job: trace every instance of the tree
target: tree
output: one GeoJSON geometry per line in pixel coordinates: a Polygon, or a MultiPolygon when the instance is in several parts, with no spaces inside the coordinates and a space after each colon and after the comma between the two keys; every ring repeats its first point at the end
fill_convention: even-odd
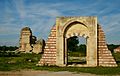
{"type": "Polygon", "coordinates": [[[68,51],[77,51],[78,46],[79,42],[79,41],[77,36],[72,36],[74,37],[69,37],[71,38],[67,39],[67,43],[68,51]]]}
{"type": "Polygon", "coordinates": [[[113,50],[119,46],[120,46],[120,45],[108,44],[107,43],[108,48],[112,53],[113,51],[113,50]]]}

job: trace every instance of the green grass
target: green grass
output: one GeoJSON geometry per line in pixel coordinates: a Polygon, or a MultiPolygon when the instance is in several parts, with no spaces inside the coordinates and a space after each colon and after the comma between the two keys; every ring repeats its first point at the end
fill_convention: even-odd
{"type": "Polygon", "coordinates": [[[88,73],[100,75],[119,75],[120,73],[120,67],[113,68],[107,67],[59,67],[51,66],[53,67],[48,66],[50,67],[46,66],[42,66],[44,67],[35,67],[32,69],[38,70],[42,70],[55,71],[67,71],[81,73],[79,72],[88,73]]]}
{"type": "MultiPolygon", "coordinates": [[[[114,67],[66,67],[50,66],[36,66],[36,65],[40,59],[41,58],[41,54],[20,54],[16,57],[0,57],[0,71],[6,71],[17,70],[17,71],[25,69],[40,70],[55,71],[66,71],[75,72],[80,73],[78,72],[89,73],[101,75],[119,75],[120,73],[120,66],[118,67],[112,68],[114,67]]],[[[118,55],[114,54],[114,55],[117,60],[119,59],[118,55]]]]}
{"type": "Polygon", "coordinates": [[[120,53],[113,53],[113,57],[114,56],[116,61],[119,66],[120,66],[120,53]]]}
{"type": "Polygon", "coordinates": [[[74,52],[76,51],[70,52],[72,51],[68,52],[69,57],[70,56],[77,57],[85,57],[86,55],[85,54],[87,53],[83,52],[79,52],[79,51],[74,52]]]}
{"type": "Polygon", "coordinates": [[[86,61],[85,56],[86,58],[85,52],[75,51],[69,51],[68,54],[68,64],[77,64],[75,63],[80,64],[86,64],[86,61]]]}
{"type": "Polygon", "coordinates": [[[41,55],[37,54],[20,54],[16,57],[0,57],[0,63],[1,67],[0,65],[0,71],[5,71],[14,70],[27,69],[32,69],[32,67],[36,65],[40,59],[41,55]]]}

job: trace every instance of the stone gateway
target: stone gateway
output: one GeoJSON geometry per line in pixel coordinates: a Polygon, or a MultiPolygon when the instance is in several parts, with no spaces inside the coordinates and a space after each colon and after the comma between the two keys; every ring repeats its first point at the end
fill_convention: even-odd
{"type": "MultiPolygon", "coordinates": [[[[111,67],[116,67],[117,65],[112,55],[110,50],[108,50],[105,39],[105,35],[100,25],[98,24],[97,17],[91,16],[87,17],[58,17],[57,16],[56,23],[52,28],[49,36],[48,39],[45,44],[46,44],[44,49],[44,53],[38,64],[39,65],[50,65],[65,66],[69,66],[86,67],[94,67],[98,66],[111,67]],[[85,38],[87,43],[86,46],[86,64],[83,65],[83,64],[68,65],[67,46],[67,39],[74,36],[80,37],[84,37],[85,38]]],[[[26,44],[26,46],[27,46],[29,47],[30,46],[26,44]]],[[[28,35],[30,35],[29,33],[28,35]]],[[[30,47],[29,49],[31,49],[30,47]]]]}

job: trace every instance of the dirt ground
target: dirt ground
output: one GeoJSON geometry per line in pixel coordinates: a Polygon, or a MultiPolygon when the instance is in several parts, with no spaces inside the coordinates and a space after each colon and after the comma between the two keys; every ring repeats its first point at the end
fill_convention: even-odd
{"type": "Polygon", "coordinates": [[[0,71],[0,76],[99,76],[101,75],[97,75],[86,73],[82,73],[76,74],[78,73],[64,71],[58,72],[42,71],[12,71],[4,72],[0,71]]]}
{"type": "MultiPolygon", "coordinates": [[[[50,71],[33,71],[33,70],[23,70],[23,71],[7,71],[7,72],[0,71],[0,76],[107,76],[107,75],[95,75],[95,74],[89,74],[89,73],[75,73],[75,72],[61,71],[61,72],[50,72],[50,71]]],[[[116,76],[119,76],[119,75],[116,75],[116,76]]],[[[113,76],[115,76],[114,74],[113,76]]],[[[109,75],[108,75],[109,76],[109,75]]]]}

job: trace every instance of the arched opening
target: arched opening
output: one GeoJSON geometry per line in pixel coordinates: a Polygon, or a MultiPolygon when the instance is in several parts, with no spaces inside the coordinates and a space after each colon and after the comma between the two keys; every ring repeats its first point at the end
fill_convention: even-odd
{"type": "Polygon", "coordinates": [[[79,36],[74,36],[67,39],[67,65],[73,65],[82,64],[86,64],[86,38],[79,36]]]}
{"type": "Polygon", "coordinates": [[[56,46],[57,50],[56,59],[56,64],[59,66],[66,66],[68,65],[69,67],[68,62],[68,52],[67,43],[67,39],[71,37],[78,36],[76,37],[81,37],[85,38],[86,42],[86,60],[85,65],[74,65],[80,67],[80,66],[82,67],[93,66],[97,66],[97,31],[96,27],[97,29],[95,22],[90,19],[90,20],[86,18],[85,17],[85,21],[81,19],[78,18],[74,20],[70,19],[70,20],[66,18],[65,20],[61,19],[63,20],[59,19],[57,21],[57,25],[56,29],[57,29],[56,33],[57,41],[56,40],[57,44],[56,46]]]}
{"type": "Polygon", "coordinates": [[[87,40],[89,36],[88,29],[86,26],[79,22],[74,22],[70,24],[69,23],[68,28],[67,26],[64,32],[64,47],[65,45],[64,49],[64,53],[65,51],[64,56],[64,61],[65,59],[64,64],[67,65],[72,65],[77,64],[75,65],[79,64],[81,65],[82,64],[86,64],[88,63],[87,58],[88,56],[86,52],[88,51],[87,48],[88,47],[90,46],[87,46],[87,40]],[[84,42],[82,45],[81,41],[81,39],[83,43],[84,42]],[[75,40],[76,44],[74,42],[75,40]]]}

